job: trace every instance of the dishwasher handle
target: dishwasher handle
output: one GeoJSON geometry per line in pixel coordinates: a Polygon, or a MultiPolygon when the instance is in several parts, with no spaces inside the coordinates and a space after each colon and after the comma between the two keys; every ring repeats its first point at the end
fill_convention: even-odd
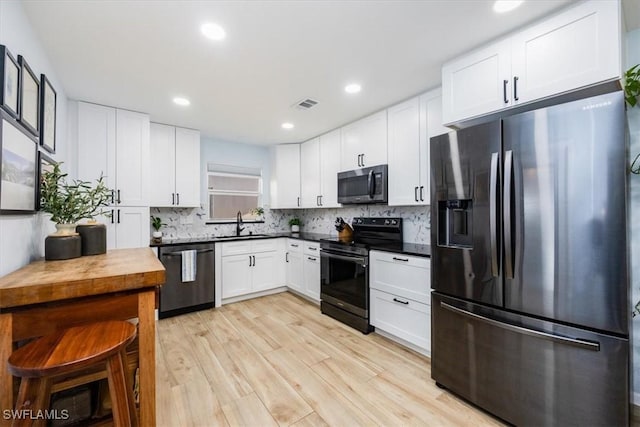
{"type": "MultiPolygon", "coordinates": [[[[181,256],[182,252],[183,251],[177,251],[173,252],[161,253],[161,256],[168,256],[172,257],[177,256],[181,256]]],[[[215,250],[213,249],[205,249],[201,250],[196,250],[197,254],[212,252],[215,250]]]]}

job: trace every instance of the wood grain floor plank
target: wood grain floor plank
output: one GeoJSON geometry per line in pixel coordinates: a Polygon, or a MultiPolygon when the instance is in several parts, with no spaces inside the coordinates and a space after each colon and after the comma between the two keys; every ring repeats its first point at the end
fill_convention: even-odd
{"type": "Polygon", "coordinates": [[[364,335],[322,314],[317,306],[291,293],[282,293],[227,305],[219,308],[158,321],[157,416],[159,426],[221,425],[244,426],[266,425],[325,426],[379,425],[384,426],[416,425],[469,426],[473,425],[502,426],[500,421],[442,389],[438,388],[430,377],[430,359],[375,334],[364,335]]]}
{"type": "Polygon", "coordinates": [[[232,401],[222,406],[223,412],[230,426],[256,426],[267,427],[278,426],[278,424],[254,392],[248,395],[232,401]]]}
{"type": "Polygon", "coordinates": [[[234,361],[238,362],[242,371],[254,390],[256,394],[267,408],[279,425],[289,425],[314,411],[305,401],[273,367],[258,353],[254,347],[243,341],[231,341],[225,346],[225,350],[234,361]]]}
{"type": "Polygon", "coordinates": [[[338,391],[312,371],[291,352],[285,349],[279,349],[263,355],[277,371],[311,406],[329,425],[348,426],[373,425],[374,421],[362,411],[353,405],[342,395],[338,391]]]}

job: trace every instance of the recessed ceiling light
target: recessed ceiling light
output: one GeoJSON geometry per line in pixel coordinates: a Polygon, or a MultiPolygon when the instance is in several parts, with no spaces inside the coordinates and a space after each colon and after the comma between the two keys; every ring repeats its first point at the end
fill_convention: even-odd
{"type": "Polygon", "coordinates": [[[213,23],[206,23],[201,26],[201,31],[204,36],[212,40],[217,41],[222,40],[226,38],[226,33],[224,29],[220,25],[213,23]]]}
{"type": "Polygon", "coordinates": [[[188,106],[190,105],[190,101],[188,99],[181,97],[177,97],[173,98],[173,100],[174,103],[180,106],[188,106]]]}
{"type": "Polygon", "coordinates": [[[348,93],[350,94],[354,94],[360,92],[361,90],[361,86],[358,84],[355,83],[345,86],[344,90],[348,93]]]}
{"type": "Polygon", "coordinates": [[[287,122],[283,123],[282,123],[281,127],[284,129],[292,129],[294,128],[294,124],[287,122]]]}
{"type": "Polygon", "coordinates": [[[522,4],[524,0],[497,0],[494,4],[493,8],[495,12],[500,13],[504,13],[512,10],[516,8],[522,4]]]}

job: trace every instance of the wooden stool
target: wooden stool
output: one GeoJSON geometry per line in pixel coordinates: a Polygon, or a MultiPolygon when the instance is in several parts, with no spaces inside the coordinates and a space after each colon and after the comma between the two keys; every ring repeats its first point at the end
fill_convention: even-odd
{"type": "MultiPolygon", "coordinates": [[[[49,409],[49,405],[52,377],[77,371],[86,368],[99,362],[106,362],[114,423],[115,427],[124,426],[137,426],[138,422],[130,376],[126,374],[127,365],[125,347],[135,339],[136,329],[134,325],[125,321],[104,321],[61,330],[33,341],[13,352],[7,361],[10,374],[22,378],[16,405],[17,410],[30,410],[34,417],[40,410],[45,411],[49,409]]],[[[28,417],[25,419],[15,418],[12,426],[46,425],[46,418],[32,420],[28,417]]]]}

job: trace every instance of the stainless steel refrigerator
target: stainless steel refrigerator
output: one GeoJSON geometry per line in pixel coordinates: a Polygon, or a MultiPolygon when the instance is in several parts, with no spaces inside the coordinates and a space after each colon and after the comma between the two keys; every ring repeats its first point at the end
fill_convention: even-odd
{"type": "Polygon", "coordinates": [[[515,115],[431,139],[432,217],[432,377],[436,383],[515,425],[629,425],[629,325],[626,207],[626,157],[624,101],[621,91],[515,115]]]}

